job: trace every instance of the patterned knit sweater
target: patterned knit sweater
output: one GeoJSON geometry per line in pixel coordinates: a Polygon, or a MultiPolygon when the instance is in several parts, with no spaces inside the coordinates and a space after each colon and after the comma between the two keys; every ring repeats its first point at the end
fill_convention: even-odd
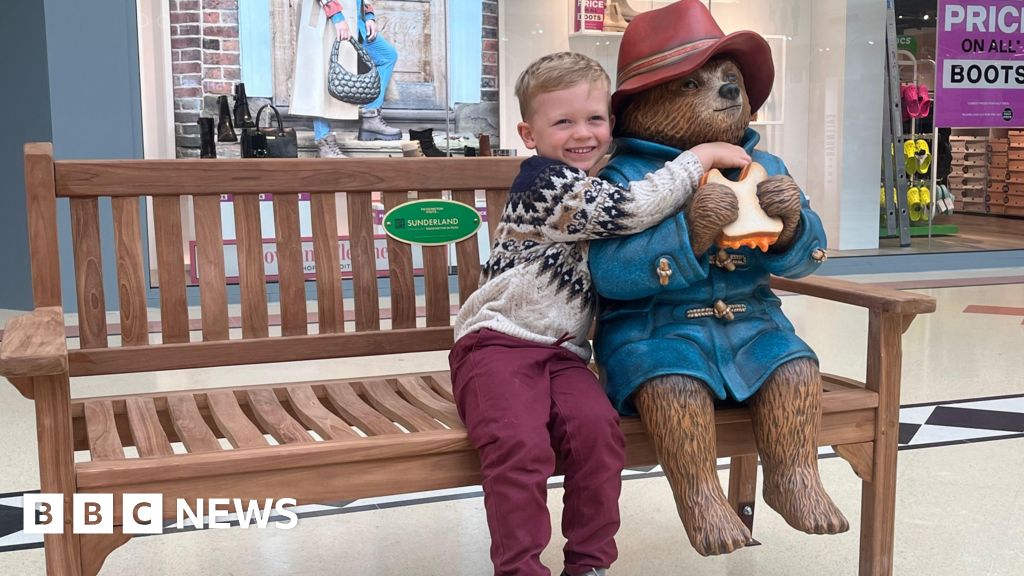
{"type": "Polygon", "coordinates": [[[462,306],[455,323],[455,338],[486,328],[525,340],[551,345],[562,338],[564,346],[589,362],[592,352],[587,336],[594,316],[596,301],[588,265],[589,239],[632,234],[650,227],[677,212],[698,186],[704,170],[692,152],[685,152],[660,169],[624,189],[558,161],[536,156],[525,160],[512,187],[492,244],[490,258],[482,269],[480,286],[462,306]]]}

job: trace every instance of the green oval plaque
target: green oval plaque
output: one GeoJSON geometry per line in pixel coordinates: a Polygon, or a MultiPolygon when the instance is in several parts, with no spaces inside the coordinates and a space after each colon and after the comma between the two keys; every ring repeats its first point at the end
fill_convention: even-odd
{"type": "Polygon", "coordinates": [[[468,205],[448,200],[429,199],[409,202],[396,207],[385,214],[383,220],[383,228],[389,236],[405,243],[428,246],[449,244],[465,239],[476,233],[482,223],[482,219],[477,211],[468,205]]]}

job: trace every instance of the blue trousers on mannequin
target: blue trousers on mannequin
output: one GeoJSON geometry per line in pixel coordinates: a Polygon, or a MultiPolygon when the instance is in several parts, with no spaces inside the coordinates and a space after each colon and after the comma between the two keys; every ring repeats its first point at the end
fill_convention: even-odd
{"type": "MultiPolygon", "coordinates": [[[[397,51],[393,45],[383,37],[379,35],[373,40],[364,42],[364,47],[377,67],[381,82],[381,92],[377,99],[362,107],[366,110],[373,110],[381,107],[384,100],[386,89],[391,79],[398,57],[397,51]]],[[[319,140],[327,136],[331,129],[330,121],[323,118],[316,118],[313,123],[315,140],[319,140]]]]}

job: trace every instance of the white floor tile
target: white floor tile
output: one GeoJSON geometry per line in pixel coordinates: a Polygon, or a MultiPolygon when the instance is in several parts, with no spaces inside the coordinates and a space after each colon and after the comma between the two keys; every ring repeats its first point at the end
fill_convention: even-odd
{"type": "Polygon", "coordinates": [[[947,442],[997,437],[1002,436],[1014,435],[1014,432],[943,426],[927,425],[923,425],[914,436],[910,443],[911,446],[943,442],[947,442]]]}

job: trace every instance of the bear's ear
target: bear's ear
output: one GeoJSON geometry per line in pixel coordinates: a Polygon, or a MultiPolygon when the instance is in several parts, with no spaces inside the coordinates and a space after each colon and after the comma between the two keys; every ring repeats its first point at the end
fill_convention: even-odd
{"type": "Polygon", "coordinates": [[[518,132],[525,146],[529,149],[536,149],[536,141],[531,126],[526,122],[520,122],[517,126],[518,132]]]}

